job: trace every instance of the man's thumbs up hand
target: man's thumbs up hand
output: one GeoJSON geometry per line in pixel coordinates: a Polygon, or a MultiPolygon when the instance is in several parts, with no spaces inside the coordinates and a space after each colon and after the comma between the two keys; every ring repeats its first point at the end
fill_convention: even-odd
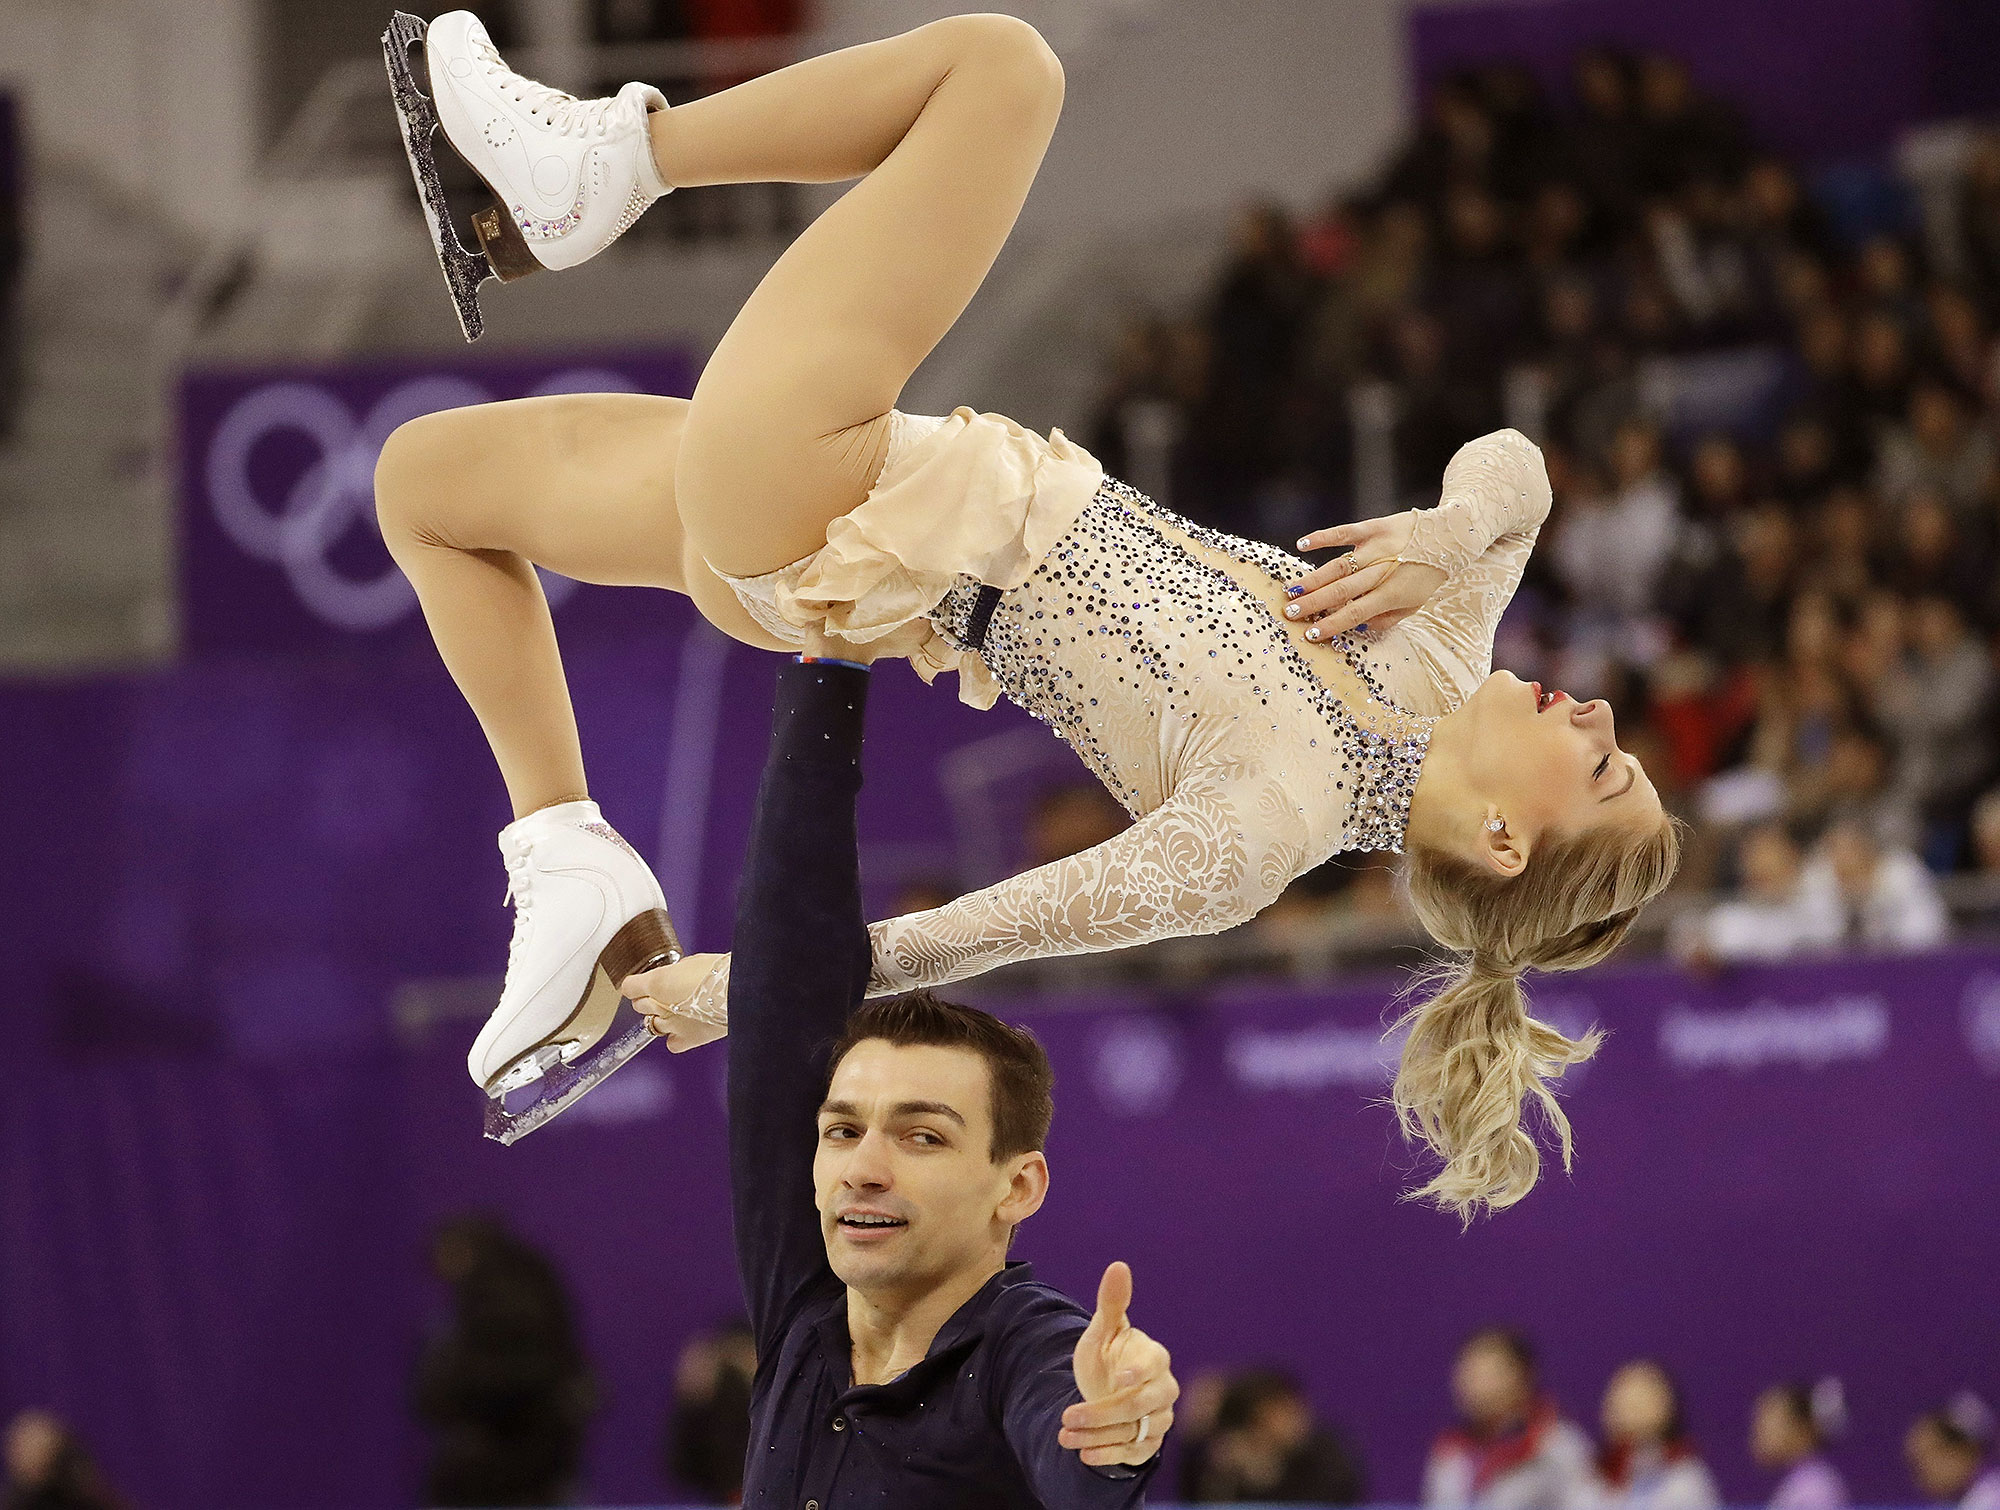
{"type": "Polygon", "coordinates": [[[1063,1447],[1078,1451],[1085,1465],[1143,1464],[1157,1453],[1173,1418],[1172,1407],[1180,1393],[1166,1348],[1130,1324],[1128,1314],[1133,1288],[1132,1272],[1124,1262],[1113,1262],[1100,1282],[1096,1311],[1078,1343],[1073,1360],[1077,1387],[1083,1401],[1066,1409],[1058,1439],[1063,1447]]]}

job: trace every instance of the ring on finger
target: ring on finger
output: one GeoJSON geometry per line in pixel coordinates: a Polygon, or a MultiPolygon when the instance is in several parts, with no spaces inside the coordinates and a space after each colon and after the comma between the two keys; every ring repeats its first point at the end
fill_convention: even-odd
{"type": "Polygon", "coordinates": [[[1150,1420],[1150,1413],[1144,1413],[1137,1419],[1135,1436],[1132,1441],[1132,1445],[1142,1444],[1147,1439],[1150,1420]]]}

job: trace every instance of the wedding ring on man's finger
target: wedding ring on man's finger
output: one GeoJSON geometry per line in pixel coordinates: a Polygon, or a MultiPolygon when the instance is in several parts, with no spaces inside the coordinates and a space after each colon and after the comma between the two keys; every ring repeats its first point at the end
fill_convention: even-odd
{"type": "Polygon", "coordinates": [[[1146,1441],[1149,1429],[1150,1412],[1141,1415],[1136,1424],[1136,1432],[1131,1445],[1139,1445],[1146,1441]]]}

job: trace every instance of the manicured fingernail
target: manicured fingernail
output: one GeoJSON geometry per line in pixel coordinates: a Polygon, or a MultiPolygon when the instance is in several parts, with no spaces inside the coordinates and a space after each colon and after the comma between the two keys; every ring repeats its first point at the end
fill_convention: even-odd
{"type": "Polygon", "coordinates": [[[1307,639],[1316,640],[1320,638],[1320,630],[1316,627],[1307,630],[1306,635],[1307,639]]]}
{"type": "Polygon", "coordinates": [[[1302,585],[1294,584],[1286,586],[1285,591],[1288,597],[1296,597],[1303,594],[1304,590],[1302,585]]]}
{"type": "Polygon", "coordinates": [[[1310,537],[1301,537],[1297,543],[1299,549],[1311,549],[1311,544],[1310,537]]]}
{"type": "Polygon", "coordinates": [[[1285,613],[1289,617],[1296,618],[1300,612],[1300,605],[1295,603],[1286,606],[1285,613]]]}

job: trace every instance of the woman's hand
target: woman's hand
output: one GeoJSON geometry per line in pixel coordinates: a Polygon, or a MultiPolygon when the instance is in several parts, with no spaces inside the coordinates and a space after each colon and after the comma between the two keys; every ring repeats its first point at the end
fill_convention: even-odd
{"type": "Polygon", "coordinates": [[[1406,511],[1394,515],[1354,522],[1311,533],[1298,541],[1301,552],[1349,546],[1348,552],[1320,566],[1286,590],[1291,599],[1283,611],[1289,620],[1311,624],[1306,637],[1322,641],[1367,623],[1374,631],[1390,627],[1421,607],[1444,582],[1448,574],[1435,566],[1403,559],[1412,537],[1413,514],[1406,511]]]}
{"type": "Polygon", "coordinates": [[[710,953],[685,956],[675,963],[627,977],[619,987],[657,1036],[664,1037],[671,1052],[682,1052],[726,1035],[727,955],[710,953]]]}

